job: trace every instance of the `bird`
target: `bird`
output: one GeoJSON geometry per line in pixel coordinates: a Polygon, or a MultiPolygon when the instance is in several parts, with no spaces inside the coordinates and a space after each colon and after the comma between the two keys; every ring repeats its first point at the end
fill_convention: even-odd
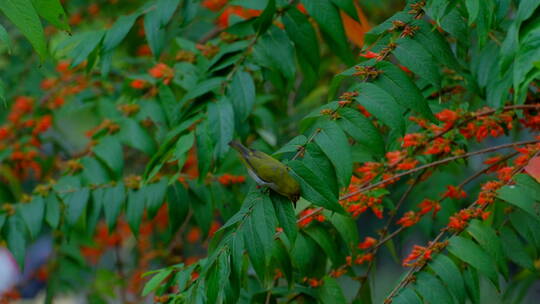
{"type": "Polygon", "coordinates": [[[298,182],[290,173],[290,168],[271,156],[263,152],[253,149],[248,148],[237,141],[232,141],[228,144],[240,154],[240,158],[246,167],[250,176],[255,180],[257,184],[267,187],[281,195],[286,197],[294,203],[300,198],[300,186],[298,182]]]}

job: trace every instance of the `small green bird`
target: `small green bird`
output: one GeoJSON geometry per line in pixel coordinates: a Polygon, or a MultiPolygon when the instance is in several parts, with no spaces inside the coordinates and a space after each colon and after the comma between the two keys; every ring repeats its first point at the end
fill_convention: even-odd
{"type": "Polygon", "coordinates": [[[247,148],[237,141],[233,141],[228,144],[233,148],[238,151],[244,164],[246,165],[249,174],[259,185],[268,187],[280,194],[289,198],[291,201],[296,202],[300,196],[300,184],[289,174],[290,168],[269,155],[260,151],[247,148]]]}

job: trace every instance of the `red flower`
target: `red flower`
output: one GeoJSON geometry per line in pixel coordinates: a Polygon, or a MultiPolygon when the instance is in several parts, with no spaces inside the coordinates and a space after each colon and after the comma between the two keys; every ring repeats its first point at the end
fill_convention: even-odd
{"type": "Polygon", "coordinates": [[[247,19],[255,17],[260,15],[261,11],[260,10],[248,9],[238,6],[230,6],[226,8],[225,8],[221,15],[218,18],[217,23],[219,27],[223,28],[227,28],[229,25],[229,17],[232,15],[236,15],[245,19],[247,19]]]}
{"type": "Polygon", "coordinates": [[[428,146],[424,152],[424,154],[430,155],[434,155],[444,153],[448,153],[451,151],[450,142],[448,139],[445,139],[441,137],[438,137],[428,145],[428,146]]]}
{"type": "Polygon", "coordinates": [[[364,250],[370,248],[377,243],[377,240],[374,238],[370,237],[366,237],[365,240],[358,245],[358,248],[364,250]]]}
{"type": "Polygon", "coordinates": [[[419,161],[412,158],[408,158],[404,160],[399,164],[397,165],[397,169],[400,170],[410,170],[414,168],[418,165],[419,161]]]}
{"type": "Polygon", "coordinates": [[[512,177],[512,174],[514,170],[514,167],[511,167],[507,166],[497,170],[497,176],[501,181],[505,181],[505,182],[509,181],[512,177]]]}
{"type": "Polygon", "coordinates": [[[466,198],[467,195],[465,191],[452,185],[448,185],[450,186],[447,186],[447,191],[441,196],[444,198],[449,197],[447,198],[462,199],[466,198]]]}
{"type": "Polygon", "coordinates": [[[404,227],[410,227],[414,225],[419,222],[420,218],[419,214],[418,216],[414,211],[408,211],[395,223],[404,227]]]}
{"type": "Polygon", "coordinates": [[[423,264],[426,260],[430,260],[432,257],[433,250],[427,247],[423,247],[418,245],[414,245],[412,252],[403,260],[403,266],[408,266],[406,267],[414,266],[419,264],[423,264]],[[416,261],[415,263],[411,263],[412,261],[416,261]]]}
{"type": "Polygon", "coordinates": [[[200,228],[199,228],[195,226],[190,229],[186,236],[186,240],[190,243],[195,243],[201,238],[202,234],[200,228]]]}
{"type": "Polygon", "coordinates": [[[406,134],[403,138],[403,140],[402,147],[406,148],[407,147],[414,147],[418,146],[422,144],[424,140],[424,135],[420,133],[409,133],[411,134],[406,134]]]}
{"type": "Polygon", "coordinates": [[[379,57],[379,54],[371,51],[368,51],[364,53],[359,54],[361,55],[360,56],[368,59],[377,58],[379,57]]]}
{"type": "Polygon", "coordinates": [[[168,84],[170,81],[174,76],[174,72],[172,68],[171,68],[167,65],[163,63],[158,63],[153,67],[149,70],[149,74],[153,77],[159,79],[163,79],[164,84],[168,84]]]}
{"type": "Polygon", "coordinates": [[[33,130],[33,134],[36,135],[44,132],[48,130],[52,125],[52,116],[50,115],[46,115],[42,117],[37,121],[36,125],[33,130]]]}
{"type": "Polygon", "coordinates": [[[387,152],[385,155],[388,160],[388,166],[393,166],[400,162],[406,155],[406,151],[389,151],[391,152],[387,152]]]}
{"type": "Polygon", "coordinates": [[[205,0],[200,4],[204,7],[212,11],[218,11],[222,9],[227,3],[229,1],[225,0],[205,0]]]}
{"type": "Polygon", "coordinates": [[[459,118],[459,116],[457,112],[447,109],[444,110],[436,114],[436,118],[443,122],[445,122],[444,130],[446,130],[450,129],[459,118]]]}
{"type": "Polygon", "coordinates": [[[130,84],[131,87],[135,89],[139,90],[143,89],[147,87],[147,82],[145,80],[139,79],[134,79],[130,84]]]}
{"type": "Polygon", "coordinates": [[[440,211],[441,207],[439,202],[437,201],[426,199],[419,204],[419,208],[420,208],[419,214],[422,215],[429,213],[431,211],[433,211],[433,216],[435,217],[438,211],[440,211]]]}
{"type": "Polygon", "coordinates": [[[369,262],[373,260],[374,256],[372,253],[368,253],[366,254],[358,255],[355,260],[354,263],[358,265],[360,265],[366,262],[369,262]]]}

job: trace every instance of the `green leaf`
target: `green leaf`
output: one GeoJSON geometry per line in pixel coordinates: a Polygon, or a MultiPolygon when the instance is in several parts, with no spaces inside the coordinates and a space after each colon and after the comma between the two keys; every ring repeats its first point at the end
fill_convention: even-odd
{"type": "Polygon", "coordinates": [[[494,230],[480,221],[475,219],[471,221],[467,229],[467,231],[478,243],[485,251],[493,257],[501,273],[507,278],[509,274],[505,256],[503,250],[503,245],[500,239],[494,230]]]}
{"type": "Polygon", "coordinates": [[[500,230],[500,234],[501,240],[504,244],[503,249],[506,256],[513,262],[522,267],[533,270],[534,266],[534,262],[526,251],[522,243],[518,237],[512,229],[504,226],[500,230]]]}
{"type": "Polygon", "coordinates": [[[336,279],[328,276],[323,277],[323,285],[319,288],[318,293],[318,297],[321,303],[348,303],[343,293],[343,291],[336,279]]]}
{"type": "Polygon", "coordinates": [[[359,238],[357,226],[355,221],[351,217],[335,213],[326,217],[330,220],[330,222],[336,229],[351,251],[355,248],[359,242],[359,238]]]}
{"type": "Polygon", "coordinates": [[[4,0],[0,6],[0,9],[10,21],[14,23],[15,25],[30,42],[40,57],[42,61],[47,57],[47,46],[42,26],[39,17],[30,0],[4,0]]]}
{"type": "Polygon", "coordinates": [[[61,194],[61,198],[66,206],[66,215],[67,223],[72,226],[75,224],[83,213],[86,207],[89,198],[90,192],[88,188],[84,188],[70,192],[66,192],[61,194]]]}
{"type": "Polygon", "coordinates": [[[180,119],[180,103],[176,100],[176,96],[170,87],[163,84],[159,86],[159,99],[167,117],[169,127],[173,127],[177,125],[180,119]]]}
{"type": "Polygon", "coordinates": [[[189,208],[188,199],[189,199],[187,191],[182,183],[177,181],[168,187],[167,192],[167,197],[169,220],[170,226],[173,233],[177,231],[180,227],[184,221],[187,215],[189,208]]]}
{"type": "Polygon", "coordinates": [[[332,163],[319,146],[315,143],[311,142],[305,148],[304,152],[304,156],[302,160],[303,164],[317,176],[320,180],[324,180],[326,184],[325,186],[332,192],[335,197],[337,197],[339,193],[339,187],[336,172],[332,163]]]}
{"type": "Polygon", "coordinates": [[[427,272],[420,272],[416,277],[415,288],[422,297],[426,303],[454,304],[452,297],[448,292],[445,286],[436,277],[431,274],[427,272]]]}
{"type": "Polygon", "coordinates": [[[223,157],[229,149],[228,143],[232,141],[234,133],[234,112],[231,104],[227,98],[222,98],[216,102],[208,104],[208,119],[212,122],[210,126],[212,136],[216,145],[215,149],[216,157],[219,158],[223,157]]]}
{"type": "Polygon", "coordinates": [[[46,199],[46,205],[45,220],[49,225],[53,229],[58,227],[59,222],[60,218],[60,203],[55,193],[50,193],[48,197],[46,199]]]}
{"type": "Polygon", "coordinates": [[[393,297],[392,303],[395,304],[422,304],[421,300],[414,290],[410,288],[404,288],[394,299],[393,297]]]}
{"type": "Polygon", "coordinates": [[[467,269],[462,272],[466,288],[469,295],[469,300],[470,298],[471,302],[476,304],[480,303],[480,291],[479,280],[478,275],[474,267],[468,267],[467,269]]]}
{"type": "Polygon", "coordinates": [[[143,289],[142,294],[144,296],[146,296],[151,292],[158,288],[163,281],[173,272],[173,268],[168,268],[160,271],[149,280],[145,285],[143,289]]]}
{"type": "Polygon", "coordinates": [[[109,30],[106,32],[103,43],[103,50],[106,52],[111,51],[119,45],[129,32],[133,26],[136,20],[139,16],[139,14],[133,14],[125,16],[120,16],[109,30]]]}
{"type": "Polygon", "coordinates": [[[231,249],[231,257],[232,271],[232,275],[239,280],[241,279],[243,273],[242,268],[243,268],[245,243],[243,237],[243,233],[240,231],[236,231],[232,234],[230,247],[231,249]]]}
{"type": "Polygon", "coordinates": [[[58,0],[32,0],[33,5],[36,10],[38,14],[50,23],[59,29],[69,31],[70,29],[68,19],[60,1],[58,0]]]}
{"type": "Polygon", "coordinates": [[[373,81],[374,84],[387,91],[392,96],[393,96],[397,103],[420,114],[425,118],[430,120],[433,122],[437,122],[437,121],[428,105],[427,101],[422,95],[419,89],[409,77],[400,68],[389,62],[385,61],[381,61],[376,64],[376,68],[383,72],[373,81]]]}
{"type": "Polygon", "coordinates": [[[114,173],[117,179],[121,178],[124,166],[123,150],[120,141],[116,137],[112,136],[107,136],[100,139],[99,143],[93,147],[93,151],[96,156],[107,165],[110,170],[114,173]]]}
{"type": "Polygon", "coordinates": [[[374,155],[382,156],[386,152],[384,148],[385,144],[381,135],[370,120],[358,111],[350,108],[340,108],[338,111],[340,118],[338,122],[343,130],[344,130],[367,150],[368,150],[374,155]]]}
{"type": "Polygon", "coordinates": [[[21,269],[24,267],[26,248],[25,227],[22,219],[16,213],[15,215],[9,216],[5,225],[4,230],[4,236],[7,243],[7,247],[12,254],[21,269]]]}
{"type": "Polygon", "coordinates": [[[144,17],[144,28],[147,40],[153,55],[157,58],[159,57],[164,47],[165,43],[165,28],[161,24],[161,14],[156,9],[148,11],[144,17]]]}
{"type": "Polygon", "coordinates": [[[313,224],[308,227],[304,229],[305,233],[309,236],[322,248],[325,253],[331,260],[334,266],[340,265],[341,259],[336,249],[335,243],[329,233],[319,225],[313,225],[313,224]]]}
{"type": "Polygon", "coordinates": [[[218,257],[216,263],[214,263],[206,278],[207,284],[207,299],[208,303],[222,303],[225,291],[226,286],[229,281],[229,277],[231,268],[227,252],[222,252],[218,257]]]}
{"type": "Polygon", "coordinates": [[[465,5],[467,9],[468,15],[468,25],[470,26],[475,22],[478,17],[480,9],[480,0],[465,0],[465,5]]]}
{"type": "Polygon", "coordinates": [[[524,189],[520,186],[511,185],[507,185],[498,190],[497,193],[498,198],[502,199],[526,212],[535,218],[535,219],[540,220],[540,204],[524,189]]]}
{"type": "Polygon", "coordinates": [[[336,172],[340,187],[346,187],[349,185],[352,174],[352,163],[350,147],[348,140],[345,134],[335,121],[326,121],[320,125],[320,132],[315,137],[315,141],[325,154],[330,160],[334,166],[336,172]]]}
{"type": "Polygon", "coordinates": [[[243,123],[248,117],[253,109],[255,101],[255,85],[250,73],[242,71],[237,71],[234,75],[231,83],[229,87],[229,93],[228,95],[234,109],[234,115],[238,122],[243,123]]]}
{"type": "Polygon", "coordinates": [[[193,209],[195,221],[201,229],[204,236],[207,237],[213,219],[209,215],[213,213],[213,207],[211,194],[206,187],[202,181],[190,181],[189,188],[193,191],[189,192],[190,201],[190,205],[193,209]]]}
{"type": "Polygon", "coordinates": [[[455,70],[459,70],[460,69],[459,65],[449,44],[445,38],[441,34],[438,30],[437,27],[423,20],[416,20],[412,23],[420,28],[414,35],[413,39],[423,46],[432,56],[433,59],[446,66],[455,70]]]}
{"type": "Polygon", "coordinates": [[[182,169],[187,158],[187,154],[191,149],[193,146],[195,138],[195,132],[191,132],[187,134],[180,137],[177,142],[175,146],[174,153],[174,158],[178,161],[177,165],[179,169],[182,169]]]}
{"type": "MultiPolygon", "coordinates": [[[[0,25],[0,42],[1,42],[6,45],[9,54],[10,52],[11,54],[12,45],[11,40],[4,26],[0,25]]],[[[0,99],[4,99],[4,87],[3,83],[0,83],[0,99]]]]}
{"type": "Polygon", "coordinates": [[[104,184],[110,181],[110,177],[108,172],[104,165],[100,161],[93,157],[87,156],[81,158],[80,162],[83,167],[83,170],[81,175],[83,179],[85,185],[97,185],[104,184]]]}
{"type": "Polygon", "coordinates": [[[464,303],[466,295],[465,292],[465,288],[461,274],[459,269],[452,260],[443,254],[439,254],[435,259],[428,264],[429,266],[446,285],[451,293],[455,296],[459,303],[464,303]]]}
{"type": "Polygon", "coordinates": [[[492,281],[495,286],[498,286],[498,275],[495,264],[493,260],[488,254],[472,241],[468,239],[459,236],[455,236],[450,239],[448,249],[450,252],[461,260],[469,264],[478,270],[485,275],[492,281]]]}
{"type": "Polygon", "coordinates": [[[70,51],[69,55],[72,59],[71,66],[73,67],[77,66],[87,59],[90,54],[94,51],[101,41],[106,31],[100,30],[95,31],[89,31],[81,34],[78,40],[79,40],[77,46],[70,51]]]}
{"type": "Polygon", "coordinates": [[[167,189],[168,182],[166,178],[162,178],[159,182],[151,184],[145,185],[145,205],[147,209],[149,218],[153,218],[157,213],[160,208],[163,204],[167,189]]]}
{"type": "Polygon", "coordinates": [[[196,146],[198,165],[199,175],[200,179],[204,179],[209,171],[212,165],[212,158],[213,146],[212,141],[209,134],[208,126],[208,122],[206,120],[199,124],[195,130],[196,142],[196,146]]]}
{"type": "Polygon", "coordinates": [[[354,2],[355,1],[343,0],[332,0],[333,3],[342,10],[346,12],[349,16],[358,21],[360,21],[359,20],[354,2]]]}
{"type": "Polygon", "coordinates": [[[283,30],[273,27],[259,38],[256,45],[254,47],[254,55],[257,62],[268,68],[279,72],[289,81],[293,79],[295,75],[295,70],[294,51],[291,42],[283,30]]]}
{"type": "Polygon", "coordinates": [[[180,2],[180,0],[157,0],[156,5],[156,10],[158,14],[159,22],[160,25],[163,26],[167,25],[173,16],[180,2]]]}
{"type": "Polygon", "coordinates": [[[145,192],[147,188],[142,188],[138,190],[129,190],[128,195],[128,199],[126,209],[126,213],[127,221],[134,235],[137,237],[139,233],[139,229],[143,214],[145,205],[146,196],[145,192]]]}
{"type": "Polygon", "coordinates": [[[539,201],[540,201],[540,183],[539,183],[533,179],[530,175],[524,174],[518,174],[513,177],[513,179],[523,190],[525,192],[530,196],[539,201]]]}
{"type": "Polygon", "coordinates": [[[266,196],[262,198],[264,199],[259,201],[254,205],[252,213],[247,218],[242,228],[243,236],[248,255],[257,275],[262,282],[266,282],[267,277],[266,272],[267,264],[269,261],[269,255],[265,254],[270,251],[272,244],[272,239],[277,225],[277,221],[275,218],[275,212],[271,203],[266,196]]]}
{"type": "Polygon", "coordinates": [[[103,192],[103,205],[105,216],[106,222],[110,231],[112,231],[116,224],[119,215],[126,199],[125,187],[123,183],[119,182],[113,187],[102,188],[103,192]]]}
{"type": "Polygon", "coordinates": [[[43,197],[39,196],[34,196],[31,202],[25,203],[21,203],[17,205],[18,210],[30,233],[31,238],[36,238],[41,230],[44,214],[45,205],[43,197]]]}
{"type": "Polygon", "coordinates": [[[0,214],[0,232],[1,232],[4,225],[6,221],[7,217],[7,215],[5,214],[0,214]]]}
{"type": "Polygon", "coordinates": [[[324,181],[319,178],[314,172],[307,167],[300,160],[296,160],[289,163],[289,165],[292,169],[291,173],[298,181],[300,183],[302,196],[314,204],[325,208],[331,210],[342,213],[345,212],[338,202],[338,197],[326,186],[324,181]]]}
{"type": "Polygon", "coordinates": [[[200,82],[193,88],[189,90],[187,94],[183,97],[180,103],[180,104],[184,104],[187,101],[201,96],[212,91],[212,90],[216,89],[221,86],[224,79],[223,77],[216,77],[214,78],[206,79],[200,82]]]}
{"type": "Polygon", "coordinates": [[[156,145],[153,138],[146,129],[141,126],[138,122],[132,119],[123,119],[121,122],[121,128],[119,133],[120,139],[123,143],[131,147],[141,151],[148,155],[153,155],[156,151],[156,145]]]}
{"type": "Polygon", "coordinates": [[[439,72],[439,67],[435,64],[435,60],[423,45],[410,38],[401,38],[396,41],[397,46],[393,53],[399,61],[402,64],[414,73],[426,81],[430,83],[436,88],[440,88],[441,84],[441,76],[439,72]]]}
{"type": "Polygon", "coordinates": [[[276,10],[276,5],[275,0],[268,0],[265,8],[262,13],[257,19],[254,24],[254,28],[255,27],[258,34],[259,35],[266,32],[268,29],[272,24],[276,10]]]}
{"type": "Polygon", "coordinates": [[[339,11],[332,3],[330,0],[321,0],[317,1],[301,0],[310,16],[314,18],[325,36],[329,38],[328,44],[332,46],[334,52],[348,65],[354,64],[354,59],[349,47],[339,11]]]}
{"type": "Polygon", "coordinates": [[[296,223],[296,218],[294,208],[292,203],[286,198],[284,196],[278,195],[272,192],[271,197],[277,218],[279,223],[279,227],[283,228],[283,230],[291,243],[294,243],[298,233],[298,227],[296,223]]]}
{"type": "Polygon", "coordinates": [[[313,67],[315,71],[317,71],[320,63],[320,57],[319,44],[316,33],[308,19],[308,17],[295,8],[289,8],[286,12],[282,19],[285,26],[285,29],[288,36],[293,42],[297,51],[296,53],[298,58],[305,58],[309,65],[313,67]]]}
{"type": "Polygon", "coordinates": [[[276,151],[272,154],[273,156],[277,157],[285,153],[288,153],[297,152],[299,148],[307,143],[307,137],[303,135],[298,135],[292,139],[284,145],[278,150],[276,151]]]}
{"type": "Polygon", "coordinates": [[[394,133],[403,134],[405,129],[404,116],[405,109],[397,103],[393,96],[392,96],[382,89],[375,85],[370,83],[360,83],[355,87],[358,91],[359,95],[356,97],[356,101],[366,108],[366,110],[378,119],[384,124],[391,128],[394,133]]]}

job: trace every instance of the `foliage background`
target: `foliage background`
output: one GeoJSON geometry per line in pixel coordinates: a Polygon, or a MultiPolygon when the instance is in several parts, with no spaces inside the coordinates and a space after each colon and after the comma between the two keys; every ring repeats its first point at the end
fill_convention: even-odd
{"type": "Polygon", "coordinates": [[[43,290],[47,301],[67,293],[81,294],[91,302],[239,303],[383,302],[386,297],[394,297],[393,303],[523,303],[537,297],[539,233],[538,134],[540,123],[537,80],[540,72],[538,0],[390,1],[220,1],[216,0],[96,1],[11,0],[1,3],[0,36],[0,97],[4,103],[0,114],[1,238],[25,273],[13,288],[3,293],[3,301],[32,296],[43,290]],[[257,190],[227,143],[235,137],[288,163],[301,184],[303,197],[295,208],[283,198],[257,190]]]}

